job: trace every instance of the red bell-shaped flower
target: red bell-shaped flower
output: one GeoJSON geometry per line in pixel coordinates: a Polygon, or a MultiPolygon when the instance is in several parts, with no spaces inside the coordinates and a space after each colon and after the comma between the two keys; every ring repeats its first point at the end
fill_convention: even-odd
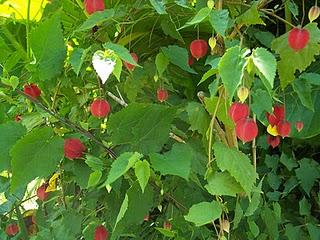
{"type": "Polygon", "coordinates": [[[253,119],[249,118],[243,118],[236,122],[236,133],[237,137],[245,143],[245,142],[249,142],[253,140],[258,134],[258,128],[256,123],[253,119]]]}

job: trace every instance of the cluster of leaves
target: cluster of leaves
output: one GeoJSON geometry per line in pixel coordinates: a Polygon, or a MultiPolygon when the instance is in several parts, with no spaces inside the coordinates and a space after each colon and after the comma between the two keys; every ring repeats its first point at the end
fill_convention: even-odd
{"type": "MultiPolygon", "coordinates": [[[[320,168],[319,164],[320,108],[320,80],[319,53],[320,31],[315,21],[304,26],[310,33],[310,39],[306,47],[297,53],[289,47],[284,22],[273,22],[282,18],[275,13],[286,12],[286,21],[298,22],[302,15],[298,10],[304,8],[293,1],[278,6],[264,1],[245,4],[240,1],[216,1],[215,7],[208,7],[205,0],[191,1],[105,1],[106,9],[89,15],[85,13],[82,1],[54,0],[52,1],[30,1],[42,5],[25,7],[33,10],[28,14],[17,15],[17,10],[1,15],[0,31],[0,183],[0,239],[93,239],[95,228],[103,224],[108,230],[111,239],[290,239],[320,239],[319,215],[320,197],[319,190],[320,168]],[[248,104],[259,126],[259,136],[251,143],[243,144],[236,139],[234,125],[227,113],[237,90],[242,85],[250,89],[248,104]],[[278,148],[272,149],[267,145],[266,112],[271,112],[275,103],[285,104],[287,121],[294,123],[301,120],[305,125],[301,132],[294,129],[278,148]],[[92,67],[92,57],[97,50],[111,51],[116,63],[112,74],[103,85],[92,67]],[[212,37],[216,40],[214,46],[210,43],[211,53],[189,65],[189,43],[198,38],[207,40],[212,37]],[[64,138],[80,138],[87,150],[82,158],[71,160],[64,157],[64,138]],[[88,107],[96,97],[108,99],[112,111],[106,119],[93,118],[88,107]],[[27,97],[21,90],[26,83],[36,83],[42,91],[39,99],[27,97]],[[50,191],[45,201],[36,200],[35,191],[44,181],[50,184],[50,191]],[[4,232],[9,223],[19,223],[19,233],[11,238],[4,232]],[[156,93],[159,87],[167,89],[170,97],[163,103],[157,102],[156,93]],[[129,52],[135,52],[139,57],[138,65],[130,71],[123,67],[123,61],[135,64],[129,52]]],[[[0,1],[0,9],[8,10],[3,6],[13,1],[0,1]]],[[[22,7],[26,1],[16,1],[22,7]]]]}

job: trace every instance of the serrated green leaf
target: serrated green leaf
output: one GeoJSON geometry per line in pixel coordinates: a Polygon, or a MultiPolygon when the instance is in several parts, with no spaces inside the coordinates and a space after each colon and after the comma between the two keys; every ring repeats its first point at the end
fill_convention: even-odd
{"type": "Polygon", "coordinates": [[[320,239],[320,227],[312,224],[313,223],[308,223],[307,225],[308,233],[309,231],[310,240],[316,240],[320,239]]]}
{"type": "Polygon", "coordinates": [[[95,186],[98,184],[102,176],[102,172],[100,171],[95,171],[90,174],[87,186],[87,188],[95,186]]]}
{"type": "Polygon", "coordinates": [[[241,50],[239,46],[234,46],[236,47],[229,48],[223,56],[220,61],[218,66],[222,81],[224,85],[229,98],[231,100],[234,95],[235,91],[240,83],[243,75],[243,70],[245,62],[241,55],[241,50]],[[234,66],[231,69],[230,66],[234,66]]]}
{"type": "Polygon", "coordinates": [[[276,53],[280,54],[281,59],[278,63],[277,67],[280,79],[281,86],[283,89],[295,79],[294,75],[297,70],[300,72],[304,71],[315,59],[314,58],[315,56],[320,54],[320,48],[318,47],[318,43],[320,40],[320,31],[318,28],[316,23],[310,23],[303,28],[308,30],[310,34],[310,40],[305,48],[297,52],[290,48],[288,44],[288,33],[285,34],[273,40],[272,44],[272,48],[276,53]]]}
{"type": "Polygon", "coordinates": [[[189,145],[185,144],[179,144],[177,143],[173,145],[172,150],[162,155],[155,153],[149,155],[153,169],[160,172],[163,175],[173,175],[180,176],[188,181],[191,169],[191,164],[193,157],[193,153],[192,149],[189,145]]]}
{"type": "Polygon", "coordinates": [[[148,183],[150,175],[150,165],[148,161],[144,160],[142,161],[137,161],[134,168],[135,168],[135,174],[137,178],[141,188],[141,189],[143,193],[146,186],[148,183]]]}
{"type": "Polygon", "coordinates": [[[166,69],[169,63],[169,59],[161,52],[159,52],[156,57],[155,62],[159,76],[163,76],[162,75],[166,69]]]}
{"type": "Polygon", "coordinates": [[[244,191],[243,189],[237,181],[227,172],[217,172],[219,173],[210,174],[207,179],[208,183],[205,187],[210,194],[215,195],[220,195],[237,196],[235,195],[244,191]]]}
{"type": "Polygon", "coordinates": [[[209,126],[210,121],[209,116],[206,112],[202,104],[195,102],[189,102],[186,108],[188,115],[190,127],[189,129],[192,131],[197,131],[204,136],[205,136],[207,130],[209,126]]]}
{"type": "MultiPolygon", "coordinates": [[[[234,124],[230,118],[228,114],[227,105],[220,101],[217,112],[216,113],[216,117],[217,117],[219,121],[223,122],[224,125],[230,127],[234,127],[234,124]]],[[[217,105],[219,97],[215,97],[217,96],[209,98],[205,97],[204,100],[206,110],[212,115],[213,115],[217,105]]]]}
{"type": "MultiPolygon", "coordinates": [[[[274,55],[264,48],[257,48],[253,51],[252,55],[252,59],[254,64],[258,70],[264,77],[267,81],[268,86],[266,86],[268,90],[270,88],[272,89],[274,84],[274,80],[276,73],[276,65],[277,67],[276,58],[273,56],[274,55]]],[[[266,84],[264,81],[262,83],[266,84]]]]}
{"type": "Polygon", "coordinates": [[[118,56],[116,59],[116,64],[115,64],[113,72],[112,72],[115,77],[116,77],[119,82],[120,82],[120,77],[122,72],[122,68],[123,64],[120,58],[118,56]]]}
{"type": "Polygon", "coordinates": [[[135,152],[134,153],[130,152],[126,152],[122,154],[112,163],[111,168],[109,172],[108,177],[105,183],[105,185],[109,185],[115,181],[120,177],[126,173],[131,167],[133,167],[136,162],[142,158],[142,154],[135,152]]]}
{"type": "Polygon", "coordinates": [[[156,10],[158,14],[167,14],[165,4],[166,3],[162,0],[149,0],[154,9],[156,10]]]}
{"type": "Polygon", "coordinates": [[[319,86],[320,84],[320,74],[314,73],[303,73],[298,77],[305,80],[310,84],[319,86]]]}
{"type": "Polygon", "coordinates": [[[128,49],[121,45],[110,42],[106,42],[108,43],[103,44],[103,46],[105,49],[109,49],[115,52],[118,56],[119,57],[126,62],[127,62],[135,66],[139,66],[134,60],[131,55],[128,49]]]}
{"type": "Polygon", "coordinates": [[[105,22],[108,21],[113,18],[115,13],[114,9],[107,9],[103,11],[98,11],[89,16],[88,19],[75,31],[84,31],[92,28],[97,25],[100,25],[105,22]]]}
{"type": "Polygon", "coordinates": [[[74,49],[71,54],[69,61],[70,65],[71,63],[72,68],[76,74],[77,75],[78,75],[80,71],[85,58],[87,53],[88,53],[89,49],[90,48],[86,49],[78,48],[74,48],[74,49]]]}
{"type": "Polygon", "coordinates": [[[85,163],[94,171],[102,171],[104,168],[104,164],[102,159],[101,161],[101,159],[91,155],[86,155],[86,158],[85,163]]]}
{"type": "Polygon", "coordinates": [[[271,97],[267,91],[261,89],[257,89],[257,90],[252,91],[251,95],[252,93],[253,102],[251,105],[252,111],[259,117],[257,118],[262,118],[263,115],[267,112],[272,112],[272,106],[273,102],[271,97]]]}
{"type": "Polygon", "coordinates": [[[299,240],[301,239],[300,228],[299,226],[294,226],[290,223],[285,225],[285,235],[288,239],[289,240],[299,240]]]}
{"type": "Polygon", "coordinates": [[[303,188],[305,192],[309,195],[311,189],[314,184],[315,181],[320,178],[319,164],[315,161],[311,159],[304,158],[298,161],[300,166],[299,168],[295,170],[297,178],[300,180],[302,188],[303,188]]]}
{"type": "Polygon", "coordinates": [[[280,159],[280,162],[284,165],[285,165],[288,170],[290,171],[294,168],[298,166],[297,161],[295,160],[291,157],[290,157],[284,153],[282,152],[280,159]]]}
{"type": "Polygon", "coordinates": [[[192,222],[198,227],[212,222],[220,217],[222,213],[222,211],[221,207],[219,203],[215,201],[211,201],[213,202],[202,202],[194,205],[190,208],[188,213],[185,217],[186,222],[187,221],[192,222]]]}
{"type": "Polygon", "coordinates": [[[64,61],[66,56],[66,48],[62,31],[61,26],[60,16],[56,14],[47,20],[43,22],[36,28],[30,33],[30,44],[33,53],[36,60],[36,71],[38,72],[40,80],[50,80],[57,76],[61,72],[63,68],[64,61]]]}
{"type": "Polygon", "coordinates": [[[308,82],[307,80],[301,79],[296,79],[293,83],[293,88],[296,93],[297,93],[300,100],[303,105],[312,111],[314,111],[313,100],[312,101],[311,90],[312,92],[311,86],[308,82]]]}
{"type": "Polygon", "coordinates": [[[204,82],[208,79],[214,75],[218,73],[218,69],[212,69],[208,70],[207,72],[205,72],[200,81],[198,84],[199,85],[204,82]]]}
{"type": "Polygon", "coordinates": [[[279,233],[278,226],[279,222],[276,217],[274,212],[269,208],[264,208],[261,214],[262,219],[265,224],[268,235],[274,239],[279,239],[279,233]]]}
{"type": "Polygon", "coordinates": [[[249,227],[250,231],[255,238],[259,235],[260,231],[258,226],[255,222],[248,219],[248,222],[247,220],[249,227]]]}
{"type": "Polygon", "coordinates": [[[116,222],[114,228],[115,229],[118,223],[124,216],[128,208],[128,195],[126,194],[124,199],[120,208],[119,213],[117,217],[116,222]]]}
{"type": "Polygon", "coordinates": [[[210,19],[209,19],[212,26],[217,33],[218,34],[224,37],[225,36],[225,32],[228,26],[228,22],[229,18],[228,19],[229,12],[227,9],[223,9],[221,10],[212,10],[210,13],[210,19]]]}
{"type": "Polygon", "coordinates": [[[247,217],[253,215],[254,213],[258,208],[260,204],[261,200],[261,193],[262,183],[263,181],[261,180],[259,184],[255,188],[254,192],[253,192],[251,200],[247,209],[244,215],[245,216],[247,217]]]}
{"type": "Polygon", "coordinates": [[[257,2],[253,4],[250,9],[249,9],[241,15],[238,18],[237,16],[236,22],[239,24],[243,24],[248,26],[257,24],[266,25],[261,18],[258,9],[258,4],[257,2]]]}
{"type": "Polygon", "coordinates": [[[175,233],[172,231],[171,230],[157,227],[154,228],[161,233],[163,235],[167,237],[172,238],[175,236],[175,233]]]}
{"type": "Polygon", "coordinates": [[[176,26],[173,21],[172,21],[170,17],[165,17],[161,22],[161,27],[164,33],[169,36],[182,42],[184,42],[184,41],[180,33],[177,31],[176,26]]]}
{"type": "Polygon", "coordinates": [[[299,212],[301,216],[309,216],[310,214],[311,206],[307,199],[304,196],[303,199],[299,201],[299,212]]]}
{"type": "Polygon", "coordinates": [[[209,15],[211,11],[211,9],[207,7],[203,7],[205,8],[201,8],[193,18],[189,21],[182,27],[177,30],[180,30],[187,27],[197,24],[198,24],[204,21],[209,15]]]}
{"type": "Polygon", "coordinates": [[[234,177],[240,184],[249,196],[256,181],[257,174],[256,174],[252,165],[249,158],[244,153],[240,152],[233,148],[229,148],[220,142],[216,142],[213,147],[217,165],[222,171],[229,171],[230,175],[234,177]]]}
{"type": "Polygon", "coordinates": [[[237,228],[239,224],[240,223],[243,216],[243,211],[239,202],[237,200],[235,208],[235,213],[233,221],[233,228],[232,228],[233,230],[237,228]]]}
{"type": "Polygon", "coordinates": [[[110,118],[108,122],[108,126],[111,131],[111,140],[115,145],[120,144],[128,144],[129,148],[134,151],[138,151],[145,154],[152,152],[158,152],[169,138],[169,134],[171,123],[175,115],[175,108],[169,108],[165,106],[157,104],[130,104],[129,106],[114,114],[110,118]]]}
{"type": "Polygon", "coordinates": [[[12,161],[11,160],[12,168],[12,175],[11,190],[12,192],[24,185],[25,185],[35,178],[38,177],[46,177],[50,174],[56,169],[57,165],[63,157],[64,152],[63,147],[64,143],[63,139],[57,136],[54,136],[53,130],[48,127],[43,128],[39,128],[32,131],[16,142],[11,151],[12,161]]]}
{"type": "Polygon", "coordinates": [[[12,122],[6,122],[8,123],[1,124],[0,127],[0,156],[0,173],[4,170],[9,170],[11,169],[11,165],[10,163],[11,159],[10,154],[9,155],[11,149],[20,138],[26,133],[26,129],[20,123],[12,122]]]}
{"type": "Polygon", "coordinates": [[[130,230],[134,226],[136,226],[142,222],[145,215],[147,215],[149,211],[153,204],[153,193],[152,189],[147,185],[143,194],[138,183],[139,182],[135,182],[128,190],[126,194],[127,202],[122,204],[120,212],[117,219],[117,223],[114,228],[112,234],[112,239],[117,239],[117,236],[122,233],[130,230]]]}
{"type": "Polygon", "coordinates": [[[171,63],[181,68],[181,69],[191,73],[196,74],[196,73],[188,64],[188,51],[184,48],[175,45],[171,45],[167,47],[162,47],[161,49],[164,55],[168,58],[171,63]]]}

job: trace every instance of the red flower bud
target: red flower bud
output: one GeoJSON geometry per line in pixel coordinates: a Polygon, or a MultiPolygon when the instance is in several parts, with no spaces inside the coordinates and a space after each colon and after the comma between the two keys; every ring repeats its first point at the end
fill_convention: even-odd
{"type": "Polygon", "coordinates": [[[109,234],[106,228],[102,225],[97,227],[96,228],[94,234],[94,240],[108,240],[109,234]]]}
{"type": "MultiPolygon", "coordinates": [[[[124,62],[125,67],[130,71],[132,71],[135,67],[135,65],[133,65],[127,62],[124,62]]],[[[133,59],[137,64],[138,62],[138,57],[135,53],[131,52],[133,53],[130,53],[133,59]]]]}
{"type": "Polygon", "coordinates": [[[289,32],[288,37],[288,41],[289,45],[293,50],[297,52],[305,48],[309,41],[310,37],[309,31],[305,29],[298,28],[294,28],[289,32]]]}
{"type": "Polygon", "coordinates": [[[172,224],[168,221],[165,221],[163,224],[163,228],[169,230],[173,229],[172,228],[172,224]]]}
{"type": "Polygon", "coordinates": [[[288,121],[284,120],[280,121],[277,125],[277,130],[280,135],[280,136],[284,137],[288,137],[291,131],[291,125],[288,121]]]}
{"type": "Polygon", "coordinates": [[[70,139],[65,139],[64,148],[64,153],[65,157],[70,159],[71,160],[82,157],[83,153],[86,149],[86,148],[79,139],[75,138],[68,138],[70,139]]]}
{"type": "Polygon", "coordinates": [[[98,11],[104,11],[105,9],[105,7],[104,0],[85,0],[84,2],[84,6],[87,13],[91,15],[92,14],[98,11]]]}
{"type": "Polygon", "coordinates": [[[46,191],[46,189],[48,185],[45,183],[41,185],[37,190],[37,196],[39,200],[44,201],[46,200],[49,194],[46,191]]]}
{"type": "Polygon", "coordinates": [[[280,143],[280,138],[281,137],[277,136],[268,135],[267,138],[267,144],[271,146],[273,147],[271,148],[273,148],[277,147],[280,143]]]}
{"type": "Polygon", "coordinates": [[[198,39],[191,42],[190,47],[190,51],[192,56],[198,60],[199,59],[205,56],[208,50],[208,45],[206,41],[202,39],[198,39]]]}
{"type": "Polygon", "coordinates": [[[236,122],[236,133],[237,137],[245,143],[246,142],[252,141],[258,134],[258,128],[256,123],[253,119],[247,118],[243,118],[236,122]]]}
{"type": "Polygon", "coordinates": [[[107,116],[109,114],[110,110],[110,106],[108,102],[106,100],[102,99],[97,99],[93,101],[90,107],[91,114],[95,117],[99,118],[103,118],[107,116]]]}
{"type": "Polygon", "coordinates": [[[41,95],[41,91],[37,85],[32,83],[33,84],[26,84],[24,87],[24,93],[29,96],[36,99],[37,98],[41,95]]]}
{"type": "Polygon", "coordinates": [[[6,227],[6,231],[5,229],[7,235],[9,236],[13,236],[17,234],[19,232],[19,228],[17,224],[13,223],[14,224],[10,224],[6,227]]]}
{"type": "Polygon", "coordinates": [[[248,117],[249,113],[249,109],[248,105],[244,103],[234,102],[229,109],[228,113],[230,118],[232,119],[234,123],[235,123],[241,119],[246,118],[248,117]]]}
{"type": "Polygon", "coordinates": [[[162,88],[158,88],[157,93],[157,97],[158,101],[163,102],[167,100],[168,96],[168,92],[167,90],[162,88]]]}
{"type": "Polygon", "coordinates": [[[304,127],[304,123],[301,121],[297,121],[299,122],[296,122],[295,126],[298,132],[300,132],[303,128],[304,127]]]}

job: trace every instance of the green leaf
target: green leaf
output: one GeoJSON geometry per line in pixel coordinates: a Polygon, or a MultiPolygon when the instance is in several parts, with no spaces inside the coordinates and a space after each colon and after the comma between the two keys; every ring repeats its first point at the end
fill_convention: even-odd
{"type": "Polygon", "coordinates": [[[297,93],[300,100],[303,105],[312,111],[314,111],[313,98],[312,100],[311,91],[312,91],[311,86],[308,82],[307,80],[301,79],[296,79],[293,83],[293,88],[296,93],[297,93]]]}
{"type": "Polygon", "coordinates": [[[223,171],[227,170],[230,174],[232,176],[239,182],[242,187],[249,196],[255,183],[257,175],[254,170],[253,166],[251,165],[250,160],[245,154],[239,151],[234,148],[230,148],[219,142],[216,142],[213,147],[214,148],[214,152],[216,159],[217,166],[223,171]]]}
{"type": "Polygon", "coordinates": [[[64,151],[63,149],[64,143],[63,139],[57,136],[55,136],[53,130],[48,127],[43,128],[39,128],[32,131],[16,142],[11,151],[12,161],[11,160],[12,168],[12,175],[11,190],[12,192],[24,185],[25,185],[35,178],[38,177],[46,177],[50,174],[56,169],[57,165],[63,157],[64,151]]]}
{"type": "Polygon", "coordinates": [[[167,14],[165,4],[166,3],[162,0],[149,0],[154,9],[156,10],[158,14],[167,14]]]}
{"type": "Polygon", "coordinates": [[[172,238],[175,236],[175,233],[172,231],[171,230],[157,227],[154,228],[161,233],[163,235],[167,237],[172,238]]]}
{"type": "Polygon", "coordinates": [[[310,204],[306,198],[304,196],[303,199],[299,201],[299,212],[301,216],[310,216],[311,205],[310,204]]]}
{"type": "Polygon", "coordinates": [[[198,13],[189,21],[182,27],[177,30],[180,30],[187,27],[197,24],[198,24],[204,21],[209,15],[211,11],[211,9],[207,7],[203,7],[205,8],[200,9],[198,13]]]}
{"type": "Polygon", "coordinates": [[[300,228],[299,226],[294,226],[290,223],[285,225],[285,236],[287,236],[288,240],[299,240],[301,239],[300,228]]]}
{"type": "Polygon", "coordinates": [[[262,118],[263,115],[267,112],[272,112],[272,106],[273,102],[271,97],[267,91],[261,89],[257,89],[257,90],[252,91],[251,96],[252,94],[253,102],[251,105],[252,111],[259,117],[257,118],[262,118]]]}
{"type": "Polygon", "coordinates": [[[279,222],[274,212],[269,208],[264,208],[261,214],[262,219],[265,224],[266,228],[268,234],[271,239],[279,239],[279,233],[278,226],[279,222]]]}
{"type": "Polygon", "coordinates": [[[245,216],[247,217],[253,215],[258,208],[260,204],[261,200],[261,193],[262,183],[263,181],[261,180],[258,186],[256,186],[252,195],[252,197],[248,207],[244,215],[245,216]]]}
{"type": "Polygon", "coordinates": [[[127,172],[130,168],[134,166],[136,162],[142,158],[142,154],[135,152],[134,153],[130,152],[126,152],[122,154],[112,163],[111,168],[109,172],[108,177],[105,183],[107,185],[112,183],[127,172]]]}
{"type": "Polygon", "coordinates": [[[163,76],[162,75],[166,69],[169,63],[169,59],[161,52],[159,52],[156,57],[155,62],[159,76],[163,76]]]}
{"type": "Polygon", "coordinates": [[[212,10],[210,13],[210,22],[212,26],[217,33],[218,34],[224,37],[225,37],[225,32],[228,27],[228,23],[229,17],[228,19],[229,12],[227,9],[224,9],[220,10],[212,10]]]}
{"type": "Polygon", "coordinates": [[[259,235],[260,231],[258,226],[255,222],[248,219],[249,220],[247,220],[250,231],[255,238],[259,235]]]}
{"type": "Polygon", "coordinates": [[[76,74],[78,76],[85,58],[87,54],[90,49],[91,48],[86,49],[78,48],[74,48],[70,57],[69,62],[71,64],[72,68],[76,74]]]}
{"type": "MultiPolygon", "coordinates": [[[[70,164],[70,168],[69,170],[73,173],[75,182],[82,188],[80,189],[86,189],[88,186],[89,179],[92,172],[90,168],[82,161],[70,161],[69,164],[70,164]]],[[[67,170],[67,164],[65,164],[65,170],[67,170]]]]}
{"type": "Polygon", "coordinates": [[[305,80],[310,84],[319,86],[320,84],[320,74],[314,73],[303,73],[298,77],[305,80]]]}
{"type": "Polygon", "coordinates": [[[42,80],[50,80],[58,75],[63,69],[64,62],[66,55],[66,47],[61,27],[60,15],[53,15],[52,17],[42,23],[30,33],[30,44],[33,53],[36,60],[36,64],[35,66],[39,74],[39,78],[42,80]]]}
{"type": "Polygon", "coordinates": [[[308,223],[307,225],[308,233],[309,231],[310,240],[316,240],[320,239],[320,227],[312,224],[313,223],[308,223]]]}
{"type": "Polygon", "coordinates": [[[284,153],[282,153],[280,158],[280,162],[284,165],[285,165],[288,170],[290,171],[294,168],[298,166],[297,162],[291,157],[290,157],[284,153]]]}
{"type": "Polygon", "coordinates": [[[237,196],[235,195],[244,191],[243,189],[237,181],[227,172],[217,172],[219,173],[210,174],[207,179],[208,183],[205,187],[210,194],[215,195],[220,195],[237,196]]]}
{"type": "Polygon", "coordinates": [[[295,170],[297,178],[300,180],[302,188],[303,188],[305,192],[309,195],[310,191],[316,180],[320,178],[319,163],[311,159],[304,158],[298,161],[300,166],[299,168],[295,170]]]}
{"type": "Polygon", "coordinates": [[[142,192],[144,192],[144,190],[149,180],[150,174],[150,166],[148,161],[144,160],[142,161],[137,161],[134,168],[135,168],[135,174],[137,178],[141,188],[142,192]]]}
{"type": "MultiPolygon", "coordinates": [[[[233,128],[234,126],[234,124],[230,118],[228,114],[227,105],[220,101],[216,115],[216,116],[220,122],[221,121],[225,126],[233,128]]],[[[206,110],[212,115],[214,114],[215,109],[218,102],[219,97],[215,97],[217,96],[209,98],[205,97],[204,100],[206,110]]]]}
{"type": "Polygon", "coordinates": [[[171,63],[190,73],[196,74],[196,73],[188,64],[188,60],[189,56],[188,55],[188,51],[184,48],[175,45],[171,45],[167,47],[162,47],[161,49],[164,55],[168,58],[171,63]]]}
{"type": "Polygon", "coordinates": [[[303,106],[299,100],[298,96],[295,94],[288,94],[286,97],[286,117],[289,122],[294,123],[298,121],[302,121],[304,123],[304,127],[301,132],[297,132],[296,128],[292,128],[290,135],[291,137],[296,138],[304,139],[305,138],[310,138],[320,134],[320,114],[318,114],[320,111],[320,94],[316,93],[318,92],[313,90],[312,95],[314,111],[312,111],[303,106]]]}
{"type": "Polygon", "coordinates": [[[111,140],[114,145],[123,144],[127,144],[134,151],[138,151],[145,154],[152,152],[158,152],[166,142],[168,140],[171,124],[175,115],[175,108],[169,108],[163,105],[153,104],[130,104],[129,106],[114,114],[110,118],[108,122],[108,126],[111,131],[111,140]]]}
{"type": "Polygon", "coordinates": [[[87,186],[87,188],[96,186],[99,182],[102,176],[102,172],[100,171],[95,171],[90,174],[87,186]]]}
{"type": "Polygon", "coordinates": [[[236,22],[239,24],[247,25],[247,26],[259,24],[264,25],[266,25],[261,18],[258,9],[258,4],[257,2],[253,4],[250,9],[249,9],[241,15],[238,18],[237,16],[236,22]]]}
{"type": "Polygon", "coordinates": [[[234,95],[235,91],[240,83],[243,75],[243,71],[245,62],[241,55],[241,50],[239,46],[234,46],[236,47],[229,48],[223,56],[220,61],[218,66],[222,81],[224,85],[229,98],[230,99],[232,99],[233,95],[234,95]],[[233,66],[232,68],[229,66],[233,66]]]}
{"type": "Polygon", "coordinates": [[[151,163],[154,170],[158,171],[163,175],[173,175],[180,176],[188,181],[191,169],[191,164],[193,157],[193,150],[189,145],[185,144],[181,144],[175,143],[170,151],[162,155],[155,153],[149,155],[150,157],[151,163]]]}
{"type": "Polygon", "coordinates": [[[180,33],[177,31],[176,26],[170,17],[165,17],[161,22],[161,27],[164,33],[169,36],[182,42],[184,42],[184,41],[180,33]]]}
{"type": "Polygon", "coordinates": [[[233,230],[237,228],[239,224],[240,223],[243,216],[243,211],[241,207],[241,205],[238,200],[237,202],[236,200],[235,213],[233,221],[233,228],[232,228],[233,230]]]}
{"type": "Polygon", "coordinates": [[[209,126],[210,121],[209,116],[202,105],[202,104],[195,102],[189,102],[186,108],[187,114],[188,112],[189,124],[191,125],[189,129],[192,131],[197,131],[204,136],[205,136],[207,130],[209,126]]]}
{"type": "Polygon", "coordinates": [[[257,48],[253,51],[252,55],[252,59],[254,64],[258,70],[264,77],[267,81],[268,82],[263,81],[263,82],[266,86],[267,89],[272,89],[274,84],[274,80],[276,73],[276,65],[277,67],[276,59],[273,54],[264,48],[257,48]]]}
{"type": "Polygon", "coordinates": [[[92,28],[97,25],[100,25],[105,22],[111,20],[114,16],[115,12],[114,9],[107,9],[103,11],[98,11],[89,16],[88,19],[75,31],[84,31],[92,28]]]}
{"type": "Polygon", "coordinates": [[[104,168],[104,164],[102,159],[101,161],[101,159],[91,155],[86,155],[86,158],[85,163],[94,171],[102,171],[104,168]]]}
{"type": "Polygon", "coordinates": [[[198,84],[199,85],[208,79],[212,76],[218,73],[218,69],[212,69],[208,70],[207,72],[205,72],[200,81],[198,84]]]}
{"type": "Polygon", "coordinates": [[[12,169],[10,164],[11,158],[9,154],[11,149],[18,140],[26,133],[26,129],[20,123],[12,122],[8,122],[0,125],[0,154],[1,158],[0,163],[0,173],[4,170],[8,170],[12,169]]]}
{"type": "Polygon", "coordinates": [[[127,62],[135,66],[139,66],[134,60],[131,55],[128,49],[121,45],[110,42],[106,42],[108,43],[103,44],[103,46],[105,49],[109,49],[115,52],[120,58],[126,62],[127,62]]]}
{"type": "Polygon", "coordinates": [[[116,222],[114,227],[115,229],[117,225],[124,216],[128,208],[128,195],[126,194],[124,199],[120,208],[119,213],[117,217],[116,222]]]}
{"type": "Polygon", "coordinates": [[[12,87],[14,91],[16,89],[19,84],[19,78],[15,76],[10,76],[10,78],[1,78],[1,81],[5,84],[12,87]]]}
{"type": "Polygon", "coordinates": [[[153,193],[152,189],[148,186],[146,187],[144,192],[142,192],[138,183],[139,182],[135,182],[128,190],[124,202],[121,207],[119,214],[117,218],[117,223],[114,228],[112,234],[112,239],[118,239],[119,234],[130,231],[131,228],[136,226],[142,222],[145,215],[147,215],[149,211],[153,204],[153,193]]]}
{"type": "Polygon", "coordinates": [[[79,234],[81,233],[81,229],[82,217],[79,213],[72,209],[67,211],[63,212],[62,217],[53,222],[51,228],[52,226],[52,232],[54,236],[53,239],[58,239],[71,240],[76,239],[79,234]]]}
{"type": "Polygon", "coordinates": [[[112,72],[115,77],[116,77],[119,82],[120,82],[120,78],[122,71],[123,64],[120,58],[118,56],[116,59],[116,64],[115,64],[113,72],[112,72]]]}
{"type": "Polygon", "coordinates": [[[281,86],[283,89],[295,79],[295,75],[294,75],[296,71],[302,72],[315,60],[315,56],[320,54],[320,48],[318,47],[318,43],[320,40],[320,31],[318,28],[316,23],[310,23],[303,28],[308,30],[310,34],[310,40],[305,48],[297,52],[290,48],[288,44],[288,33],[285,34],[273,40],[272,44],[272,48],[276,53],[280,54],[281,60],[279,61],[277,66],[280,79],[281,86]]]}
{"type": "Polygon", "coordinates": [[[188,213],[185,217],[185,221],[186,220],[190,222],[193,222],[197,227],[205,225],[217,219],[221,216],[222,212],[222,211],[221,207],[219,203],[215,201],[211,201],[213,202],[202,202],[194,205],[190,208],[188,213]]]}

